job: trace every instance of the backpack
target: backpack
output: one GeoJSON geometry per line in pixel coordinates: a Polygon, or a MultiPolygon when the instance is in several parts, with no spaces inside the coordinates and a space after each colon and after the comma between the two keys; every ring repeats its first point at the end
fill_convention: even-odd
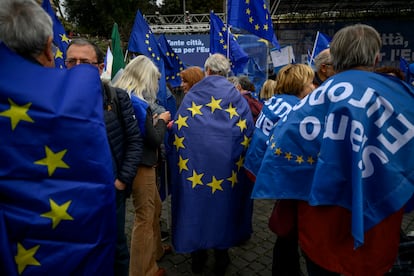
{"type": "Polygon", "coordinates": [[[119,106],[119,101],[116,92],[115,88],[109,84],[105,82],[103,84],[103,89],[106,96],[106,100],[104,103],[104,109],[108,111],[114,110],[120,123],[123,123],[121,110],[119,106]]]}
{"type": "Polygon", "coordinates": [[[243,96],[247,101],[253,117],[255,123],[262,109],[263,105],[263,103],[262,103],[255,98],[249,93],[245,93],[247,94],[243,94],[243,96]]]}

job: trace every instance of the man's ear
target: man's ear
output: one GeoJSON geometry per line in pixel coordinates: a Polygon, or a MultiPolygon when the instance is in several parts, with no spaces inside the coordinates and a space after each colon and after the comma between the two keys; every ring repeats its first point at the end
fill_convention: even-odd
{"type": "Polygon", "coordinates": [[[50,36],[47,41],[44,48],[39,56],[36,58],[39,63],[46,67],[54,67],[55,65],[54,54],[52,48],[53,40],[54,39],[50,36]]]}

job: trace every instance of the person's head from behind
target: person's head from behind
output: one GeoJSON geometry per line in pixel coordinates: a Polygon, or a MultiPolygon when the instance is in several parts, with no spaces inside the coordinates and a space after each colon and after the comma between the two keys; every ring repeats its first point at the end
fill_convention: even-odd
{"type": "Polygon", "coordinates": [[[204,73],[200,67],[196,66],[191,66],[193,67],[189,67],[179,73],[182,81],[181,85],[183,89],[184,93],[187,93],[192,86],[204,78],[204,73]]]}
{"type": "Polygon", "coordinates": [[[335,34],[330,45],[330,50],[335,71],[339,72],[352,69],[359,69],[372,71],[375,65],[378,61],[381,47],[381,38],[378,32],[373,27],[362,24],[356,24],[341,29],[335,34]]]}
{"type": "Polygon", "coordinates": [[[335,73],[329,48],[322,51],[315,57],[314,62],[316,72],[321,80],[321,81],[325,81],[328,78],[335,74],[335,73]]]}
{"type": "Polygon", "coordinates": [[[119,79],[115,82],[114,86],[121,88],[129,92],[150,103],[155,103],[158,91],[158,81],[161,75],[156,65],[147,57],[143,55],[139,55],[128,63],[119,79]]]}
{"type": "Polygon", "coordinates": [[[44,66],[50,67],[54,67],[53,40],[53,24],[50,17],[35,0],[1,0],[0,9],[0,40],[9,48],[20,55],[26,58],[33,59],[37,61],[44,66]]]}
{"type": "Polygon", "coordinates": [[[304,97],[314,90],[313,77],[314,79],[314,72],[310,66],[303,64],[288,64],[280,69],[277,75],[276,82],[276,94],[288,94],[296,96],[299,98],[303,98],[304,97]]]}
{"type": "Polygon", "coordinates": [[[226,77],[227,75],[230,71],[230,64],[228,60],[224,55],[216,53],[208,57],[205,62],[204,67],[204,71],[206,75],[218,75],[226,77]]]}
{"type": "Polygon", "coordinates": [[[99,71],[101,75],[104,68],[104,54],[102,50],[94,43],[85,39],[81,38],[77,38],[72,40],[69,45],[66,52],[66,57],[65,64],[68,69],[80,64],[90,64],[96,66],[99,71]]]}
{"type": "Polygon", "coordinates": [[[243,75],[238,77],[238,81],[240,86],[240,90],[243,91],[248,91],[253,92],[255,91],[255,87],[253,83],[252,83],[248,77],[243,75]]]}
{"type": "Polygon", "coordinates": [[[276,81],[272,80],[273,79],[269,79],[264,82],[264,83],[259,94],[259,98],[262,100],[266,100],[270,98],[275,94],[276,94],[276,81]]]}

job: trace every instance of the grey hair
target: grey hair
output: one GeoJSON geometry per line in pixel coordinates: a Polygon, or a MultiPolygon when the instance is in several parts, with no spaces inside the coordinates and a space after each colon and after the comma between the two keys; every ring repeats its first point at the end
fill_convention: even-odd
{"type": "Polygon", "coordinates": [[[216,53],[208,57],[204,65],[204,70],[206,73],[208,69],[210,70],[210,74],[215,75],[227,76],[227,75],[230,71],[230,64],[228,60],[224,55],[216,53]]]}
{"type": "Polygon", "coordinates": [[[239,85],[239,80],[237,76],[231,76],[226,79],[230,82],[236,87],[239,85]]]}
{"type": "Polygon", "coordinates": [[[358,66],[369,67],[373,68],[375,64],[377,56],[378,56],[381,48],[381,38],[378,32],[373,27],[363,24],[356,24],[340,29],[334,36],[330,46],[330,50],[333,61],[334,70],[338,72],[351,69],[358,66]]]}
{"type": "Polygon", "coordinates": [[[332,60],[330,52],[330,50],[329,48],[322,51],[315,57],[314,62],[315,70],[318,71],[320,70],[322,64],[332,64],[332,60]]]}
{"type": "Polygon", "coordinates": [[[143,55],[140,55],[128,63],[119,79],[115,82],[114,86],[121,88],[125,90],[130,94],[133,94],[146,101],[150,103],[155,103],[158,91],[158,81],[161,75],[156,65],[147,57],[143,55]]]}
{"type": "Polygon", "coordinates": [[[53,37],[53,23],[50,17],[36,1],[32,0],[1,0],[0,9],[0,40],[12,50],[23,56],[36,58],[44,49],[47,43],[49,37],[53,37]]]}

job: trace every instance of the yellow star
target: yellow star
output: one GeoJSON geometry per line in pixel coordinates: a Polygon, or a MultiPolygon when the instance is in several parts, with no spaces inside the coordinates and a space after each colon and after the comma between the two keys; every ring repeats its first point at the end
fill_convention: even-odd
{"type": "Polygon", "coordinates": [[[239,114],[237,112],[235,106],[234,108],[230,102],[228,109],[224,110],[229,113],[230,117],[231,120],[233,117],[234,116],[239,116],[239,114]]]}
{"type": "Polygon", "coordinates": [[[52,221],[52,228],[55,229],[59,223],[63,220],[74,220],[73,217],[68,214],[67,211],[72,201],[68,201],[61,205],[59,205],[54,201],[51,199],[49,199],[51,211],[41,214],[42,217],[50,218],[52,221]]]}
{"type": "Polygon", "coordinates": [[[61,34],[59,35],[61,38],[62,43],[63,42],[67,42],[65,43],[69,44],[70,40],[66,35],[67,34],[61,34]]]}
{"type": "Polygon", "coordinates": [[[242,143],[241,144],[245,147],[247,148],[248,147],[250,142],[250,138],[245,135],[244,134],[244,139],[242,143]]]}
{"type": "Polygon", "coordinates": [[[315,164],[315,161],[312,156],[310,156],[307,158],[307,162],[312,165],[313,165],[314,162],[315,164]]]}
{"type": "Polygon", "coordinates": [[[212,194],[214,194],[216,190],[220,190],[223,191],[223,187],[222,189],[221,185],[224,180],[217,180],[214,175],[212,178],[212,181],[206,185],[212,187],[212,194]]]}
{"type": "Polygon", "coordinates": [[[192,176],[187,178],[187,180],[191,181],[192,182],[192,186],[193,190],[197,185],[203,185],[202,180],[201,182],[201,178],[202,178],[204,174],[203,173],[199,174],[197,174],[195,170],[193,170],[193,174],[192,176]]]}
{"type": "Polygon", "coordinates": [[[266,31],[268,31],[269,27],[268,28],[268,24],[264,24],[263,29],[266,31]]]}
{"type": "Polygon", "coordinates": [[[223,50],[226,50],[227,48],[227,44],[223,45],[223,50]]]}
{"type": "Polygon", "coordinates": [[[282,153],[282,152],[281,148],[277,148],[275,152],[276,155],[280,156],[282,153]]]}
{"type": "Polygon", "coordinates": [[[192,117],[193,117],[198,114],[201,115],[202,115],[202,112],[200,110],[202,106],[203,105],[196,105],[193,101],[192,103],[192,107],[190,108],[188,108],[186,109],[192,112],[192,117]]]}
{"type": "Polygon", "coordinates": [[[9,109],[2,112],[0,112],[0,116],[9,117],[11,121],[12,130],[14,130],[20,121],[24,121],[33,123],[34,121],[27,113],[32,103],[28,103],[22,106],[20,106],[15,103],[9,98],[8,101],[10,103],[10,107],[9,109]]]}
{"type": "Polygon", "coordinates": [[[211,112],[214,113],[215,110],[218,109],[222,110],[222,106],[221,108],[220,104],[222,100],[223,99],[219,99],[217,100],[213,97],[211,97],[211,102],[205,105],[211,108],[211,112]]]}
{"type": "Polygon", "coordinates": [[[250,0],[246,0],[245,3],[248,4],[250,3],[250,0]]]}
{"type": "Polygon", "coordinates": [[[290,161],[293,157],[291,153],[290,152],[286,152],[285,154],[285,158],[289,160],[290,161]]]}
{"type": "Polygon", "coordinates": [[[149,40],[145,40],[145,42],[144,43],[148,45],[149,45],[149,40]]]}
{"type": "Polygon", "coordinates": [[[55,55],[55,59],[58,58],[62,58],[63,60],[63,52],[58,48],[55,55]]]}
{"type": "Polygon", "coordinates": [[[239,128],[240,126],[240,130],[242,133],[244,129],[247,129],[247,126],[246,119],[242,120],[241,118],[237,124],[236,124],[239,128]]]}
{"type": "Polygon", "coordinates": [[[184,139],[184,137],[180,137],[175,134],[175,138],[173,143],[176,147],[177,152],[180,148],[183,148],[184,150],[185,147],[183,143],[184,139]]]}
{"type": "Polygon", "coordinates": [[[224,44],[224,39],[220,39],[219,42],[220,44],[224,44]]]}
{"type": "Polygon", "coordinates": [[[249,23],[251,23],[251,25],[254,21],[253,17],[249,17],[249,23]]]}
{"type": "Polygon", "coordinates": [[[33,162],[36,164],[40,165],[44,165],[48,167],[48,172],[49,176],[51,176],[57,168],[69,168],[69,166],[62,160],[67,151],[67,149],[63,150],[59,152],[55,153],[47,146],[45,146],[45,149],[46,157],[37,161],[33,162]]]}
{"type": "Polygon", "coordinates": [[[40,246],[40,245],[35,246],[27,250],[24,248],[22,244],[18,243],[17,246],[17,254],[15,257],[15,261],[18,267],[18,273],[21,274],[25,269],[28,265],[40,266],[41,264],[33,257],[36,253],[40,246]]]}
{"type": "Polygon", "coordinates": [[[260,28],[260,27],[257,23],[255,26],[255,30],[259,30],[260,28]]]}
{"type": "Polygon", "coordinates": [[[188,170],[187,163],[190,160],[188,159],[183,159],[180,155],[179,158],[179,163],[178,161],[179,171],[181,174],[182,170],[188,170]]]}
{"type": "Polygon", "coordinates": [[[243,165],[244,161],[244,157],[240,156],[238,162],[237,160],[236,164],[238,168],[239,171],[243,165]]]}
{"type": "Polygon", "coordinates": [[[299,164],[303,163],[304,161],[303,156],[297,156],[297,157],[295,161],[296,162],[299,164]]]}
{"type": "Polygon", "coordinates": [[[249,15],[251,14],[251,11],[248,7],[246,10],[246,14],[249,15]]]}
{"type": "Polygon", "coordinates": [[[237,182],[237,172],[233,171],[232,172],[232,176],[226,179],[229,180],[231,183],[233,189],[234,187],[237,182]]]}
{"type": "Polygon", "coordinates": [[[276,147],[276,143],[274,142],[272,142],[271,147],[271,149],[274,149],[276,147]]]}
{"type": "Polygon", "coordinates": [[[187,125],[186,121],[188,118],[188,116],[183,117],[180,115],[178,115],[178,118],[174,123],[178,125],[178,130],[180,130],[182,126],[188,127],[188,123],[187,125]]]}

